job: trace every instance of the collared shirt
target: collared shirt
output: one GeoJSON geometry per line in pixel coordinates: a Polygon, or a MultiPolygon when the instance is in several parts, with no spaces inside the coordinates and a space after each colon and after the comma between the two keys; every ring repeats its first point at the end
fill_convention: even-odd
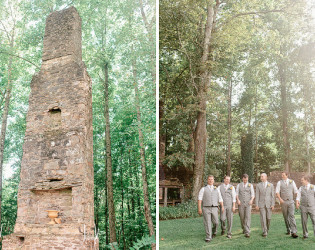
{"type": "Polygon", "coordinates": [[[222,184],[225,190],[227,190],[227,189],[232,187],[232,196],[233,202],[236,202],[236,192],[234,186],[229,184],[227,185],[225,185],[224,183],[222,184]]]}
{"type": "Polygon", "coordinates": [[[268,181],[264,182],[262,182],[264,186],[264,188],[266,188],[268,183],[268,181]]]}
{"type": "MultiPolygon", "coordinates": [[[[249,183],[247,182],[244,186],[244,183],[239,183],[237,186],[236,191],[236,195],[239,196],[239,186],[242,185],[246,188],[247,187],[249,183]]],[[[255,197],[254,189],[252,183],[250,187],[251,191],[251,198],[255,197]]]]}
{"type": "MultiPolygon", "coordinates": [[[[206,187],[202,187],[199,193],[198,200],[201,200],[202,201],[204,193],[204,189],[207,188],[209,188],[211,192],[212,190],[213,192],[214,186],[212,185],[207,185],[206,187]]],[[[219,202],[223,202],[223,201],[220,190],[221,189],[217,188],[219,197],[219,202]]]]}
{"type": "MultiPolygon", "coordinates": [[[[300,201],[301,196],[302,186],[298,189],[297,197],[296,200],[299,201],[300,201]]],[[[306,189],[309,190],[311,185],[310,183],[306,185],[306,189]]]]}
{"type": "MultiPolygon", "coordinates": [[[[280,195],[280,189],[281,181],[283,181],[283,180],[279,181],[278,182],[276,188],[276,193],[279,193],[280,195]]],[[[292,179],[293,190],[294,188],[294,193],[297,194],[298,192],[298,190],[294,181],[292,179]]],[[[291,184],[289,183],[290,179],[287,178],[287,180],[283,182],[285,182],[286,186],[287,185],[291,184]]]]}

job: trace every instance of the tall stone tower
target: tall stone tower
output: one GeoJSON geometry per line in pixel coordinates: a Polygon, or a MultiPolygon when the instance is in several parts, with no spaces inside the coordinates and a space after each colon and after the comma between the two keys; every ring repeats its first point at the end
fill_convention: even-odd
{"type": "Polygon", "coordinates": [[[18,196],[18,207],[17,218],[14,233],[4,238],[2,248],[8,250],[15,249],[98,249],[98,242],[94,239],[93,162],[92,107],[91,80],[82,61],[81,36],[81,20],[77,11],[73,6],[64,10],[51,13],[46,20],[46,25],[42,61],[40,72],[33,77],[31,84],[31,94],[29,100],[29,107],[24,145],[18,196]],[[47,210],[58,210],[58,218],[49,218],[47,210]]]}

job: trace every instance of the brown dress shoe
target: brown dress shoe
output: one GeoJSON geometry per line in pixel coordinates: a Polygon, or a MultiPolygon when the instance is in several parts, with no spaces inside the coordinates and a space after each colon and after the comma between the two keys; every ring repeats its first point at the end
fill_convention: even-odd
{"type": "Polygon", "coordinates": [[[297,238],[299,236],[297,234],[293,233],[290,235],[294,238],[297,238]]]}
{"type": "Polygon", "coordinates": [[[223,229],[221,232],[221,235],[224,235],[225,233],[225,231],[223,229]]]}
{"type": "Polygon", "coordinates": [[[250,238],[250,235],[249,234],[245,234],[246,239],[247,238],[250,238]]]}

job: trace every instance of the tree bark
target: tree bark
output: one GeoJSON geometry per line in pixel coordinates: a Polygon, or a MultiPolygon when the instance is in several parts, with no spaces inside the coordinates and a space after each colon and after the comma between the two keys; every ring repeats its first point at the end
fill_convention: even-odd
{"type": "Polygon", "coordinates": [[[134,82],[135,98],[135,104],[137,112],[138,131],[139,137],[140,150],[140,154],[142,173],[143,190],[144,198],[144,207],[145,217],[148,225],[150,237],[151,236],[155,234],[154,226],[151,213],[148,189],[147,175],[146,170],[145,153],[144,142],[142,130],[142,126],[140,109],[139,92],[137,83],[137,79],[136,62],[134,61],[132,65],[133,71],[134,82]]]}
{"type": "Polygon", "coordinates": [[[113,194],[113,185],[112,170],[111,147],[110,125],[109,116],[109,104],[108,106],[109,101],[108,84],[109,86],[108,79],[108,66],[107,62],[104,66],[105,82],[104,80],[105,100],[105,132],[106,154],[106,158],[107,180],[107,184],[108,194],[107,198],[108,202],[109,224],[110,234],[110,243],[116,242],[116,229],[115,210],[113,194]]]}
{"type": "MultiPolygon", "coordinates": [[[[124,187],[123,182],[123,170],[121,166],[120,176],[121,192],[121,228],[123,244],[123,249],[125,250],[126,248],[125,234],[124,229],[124,190],[123,185],[124,187]]],[[[122,151],[124,150],[120,150],[122,151]]],[[[122,152],[121,153],[122,156],[122,152]]]]}
{"type": "Polygon", "coordinates": [[[207,101],[208,87],[210,80],[211,74],[208,63],[211,36],[212,34],[213,23],[215,22],[215,10],[211,0],[208,2],[207,9],[207,15],[204,38],[203,43],[203,48],[202,55],[200,61],[200,82],[198,90],[197,97],[199,101],[198,106],[197,119],[197,123],[195,131],[195,156],[194,163],[193,180],[192,199],[197,201],[199,191],[202,185],[204,169],[205,168],[206,146],[207,139],[206,122],[206,113],[207,101]]]}
{"type": "Polygon", "coordinates": [[[163,122],[162,122],[164,118],[164,103],[161,99],[159,102],[159,165],[161,166],[165,158],[166,146],[166,135],[164,129],[163,122]]]}
{"type": "Polygon", "coordinates": [[[288,111],[287,90],[287,82],[286,77],[285,66],[281,61],[278,65],[279,75],[280,86],[281,104],[281,121],[283,138],[284,154],[284,161],[285,171],[290,172],[291,172],[290,159],[290,143],[289,139],[288,118],[288,111]]]}
{"type": "Polygon", "coordinates": [[[228,140],[227,158],[227,166],[226,175],[230,176],[231,174],[231,146],[232,128],[232,114],[231,110],[232,92],[232,79],[230,79],[228,89],[228,140]]]}

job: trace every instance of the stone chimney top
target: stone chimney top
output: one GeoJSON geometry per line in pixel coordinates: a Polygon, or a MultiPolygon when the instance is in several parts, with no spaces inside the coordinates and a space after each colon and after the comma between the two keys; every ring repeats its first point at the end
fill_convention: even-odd
{"type": "Polygon", "coordinates": [[[81,19],[75,7],[71,7],[60,11],[56,11],[52,13],[47,17],[46,22],[45,37],[44,35],[42,61],[44,62],[50,60],[60,58],[65,56],[70,57],[76,61],[82,61],[81,36],[81,19]]]}

